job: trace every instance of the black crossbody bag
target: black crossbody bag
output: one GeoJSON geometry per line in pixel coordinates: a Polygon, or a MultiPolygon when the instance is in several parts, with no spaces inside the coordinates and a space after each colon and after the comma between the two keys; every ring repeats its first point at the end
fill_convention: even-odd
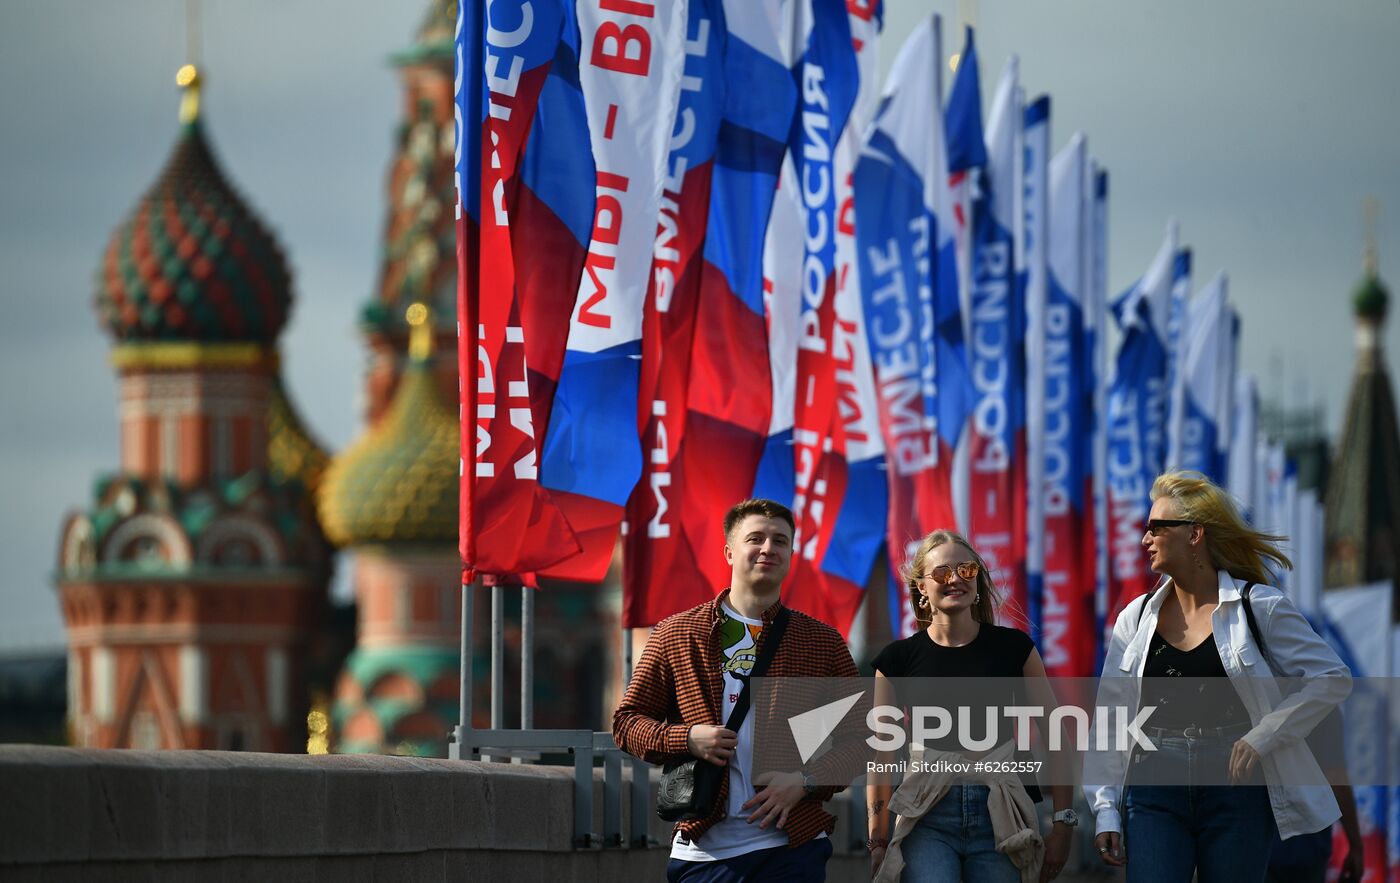
{"type": "MultiPolygon", "coordinates": [[[[657,814],[663,821],[674,822],[707,817],[719,795],[721,776],[727,775],[728,766],[719,766],[695,757],[665,763],[658,787],[657,800],[657,814]]],[[[739,697],[724,727],[737,733],[751,705],[750,682],[753,678],[763,676],[772,660],[789,619],[789,610],[782,606],[776,615],[749,676],[744,678],[739,697]]]]}

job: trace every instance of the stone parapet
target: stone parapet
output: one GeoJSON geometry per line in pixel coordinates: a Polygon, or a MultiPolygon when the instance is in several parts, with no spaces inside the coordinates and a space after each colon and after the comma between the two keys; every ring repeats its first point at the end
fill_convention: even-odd
{"type": "MultiPolygon", "coordinates": [[[[570,767],[517,765],[364,755],[305,756],[207,751],[131,751],[0,745],[0,876],[8,881],[175,880],[411,880],[418,881],[531,880],[663,880],[670,827],[650,814],[652,849],[572,849],[573,773],[570,767]]],[[[838,855],[829,866],[829,880],[868,879],[862,855],[838,855]]],[[[595,771],[594,831],[603,831],[602,770],[595,771]]]]}

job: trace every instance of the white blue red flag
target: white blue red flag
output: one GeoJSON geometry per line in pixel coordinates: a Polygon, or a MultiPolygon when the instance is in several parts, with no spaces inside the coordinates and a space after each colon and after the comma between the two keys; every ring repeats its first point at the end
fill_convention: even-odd
{"type": "MultiPolygon", "coordinates": [[[[542,450],[540,477],[575,524],[587,524],[597,549],[610,551],[627,502],[641,474],[642,453],[637,424],[642,328],[645,299],[651,279],[652,255],[685,62],[686,3],[620,2],[616,0],[577,0],[581,40],[579,80],[588,114],[588,133],[596,168],[595,208],[589,246],[569,321],[568,341],[542,450]]],[[[574,148],[587,149],[580,137],[574,148]]]]}
{"type": "MultiPolygon", "coordinates": [[[[691,362],[704,266],[703,250],[710,213],[710,195],[728,85],[724,64],[725,16],[720,0],[688,0],[684,74],[672,137],[652,257],[651,278],[644,311],[640,389],[637,418],[642,438],[642,473],[628,506],[624,550],[622,626],[651,626],[667,616],[711,598],[716,589],[700,566],[700,557],[718,546],[693,548],[683,530],[681,511],[688,481],[707,465],[704,449],[685,447],[691,362]]],[[[710,463],[723,463],[719,450],[709,453],[710,463]]]]}
{"type": "MultiPolygon", "coordinates": [[[[682,580],[676,611],[690,605],[680,602],[702,592],[712,593],[728,579],[718,527],[728,507],[750,495],[768,431],[773,406],[765,312],[763,246],[797,98],[781,41],[781,0],[724,0],[724,102],[713,167],[682,444],[672,465],[672,512],[700,569],[704,587],[682,580]]],[[[666,606],[668,589],[655,604],[666,606]]]]}
{"type": "Polygon", "coordinates": [[[1109,173],[1091,159],[1093,186],[1090,299],[1085,317],[1087,350],[1089,354],[1086,382],[1092,396],[1092,436],[1093,514],[1092,523],[1084,526],[1083,539],[1088,549],[1084,558],[1093,561],[1095,610],[1094,665],[1078,672],[1076,676],[1090,676],[1099,670],[1097,664],[1102,655],[1101,639],[1107,606],[1109,578],[1109,541],[1107,491],[1107,307],[1108,203],[1109,173]]]}
{"type": "Polygon", "coordinates": [[[1107,459],[1106,468],[1109,547],[1109,581],[1105,624],[1111,624],[1126,603],[1149,589],[1151,577],[1140,542],[1150,507],[1150,488],[1163,467],[1168,398],[1166,329],[1177,258],[1177,227],[1175,221],[1169,224],[1166,239],[1144,276],[1114,304],[1115,317],[1122,333],[1107,398],[1107,459]]]}
{"type": "MultiPolygon", "coordinates": [[[[969,537],[993,571],[993,580],[1004,597],[1003,615],[1016,624],[1039,631],[1039,616],[1026,587],[1026,496],[1025,307],[1016,260],[1022,223],[1017,215],[1022,193],[1022,112],[1017,81],[1017,59],[1011,58],[993,100],[982,165],[967,168],[972,196],[968,359],[975,397],[967,440],[969,537]]],[[[967,120],[962,128],[970,133],[980,130],[980,98],[977,93],[977,59],[970,33],[949,104],[950,121],[959,115],[967,120]]],[[[958,140],[950,130],[950,157],[959,155],[958,140]]]]}
{"type": "Polygon", "coordinates": [[[855,234],[854,173],[864,135],[878,107],[878,53],[884,6],[877,0],[845,0],[859,76],[858,92],[846,125],[836,147],[833,178],[837,201],[835,233],[836,284],[833,340],[835,365],[837,438],[833,447],[840,455],[834,468],[845,470],[845,492],[839,501],[832,540],[822,564],[822,572],[842,586],[864,587],[884,542],[888,506],[884,442],[880,431],[874,374],[864,317],[855,234]]]}
{"type": "Polygon", "coordinates": [[[849,485],[837,403],[836,236],[838,213],[836,150],[858,94],[858,67],[845,0],[801,0],[786,7],[786,46],[799,101],[788,141],[788,151],[765,246],[764,270],[769,292],[770,359],[774,370],[774,406],[769,435],[755,482],[754,494],[790,504],[797,521],[793,579],[788,580],[788,603],[846,632],[862,598],[863,576],[852,582],[833,538],[849,485]]]}
{"type": "Polygon", "coordinates": [[[1179,341],[1181,356],[1173,394],[1167,463],[1176,468],[1195,470],[1222,484],[1227,480],[1222,441],[1228,438],[1229,424],[1221,422],[1222,415],[1229,415],[1229,399],[1232,383],[1234,320],[1227,299],[1227,279],[1222,271],[1189,302],[1183,336],[1179,341]]]}
{"type": "Polygon", "coordinates": [[[565,151],[545,131],[558,126],[580,139],[586,131],[577,83],[577,29],[569,8],[561,3],[495,2],[487,12],[480,3],[464,3],[459,12],[457,40],[458,226],[460,369],[463,386],[461,550],[467,580],[477,574],[534,584],[536,573],[571,562],[582,551],[581,533],[538,481],[538,431],[545,423],[565,337],[556,311],[572,305],[572,296],[553,274],[564,276],[566,289],[581,270],[582,245],[593,211],[591,156],[565,151]]]}
{"type": "Polygon", "coordinates": [[[1045,594],[1044,574],[1045,556],[1045,527],[1046,441],[1045,436],[1046,380],[1045,317],[1049,280],[1048,254],[1050,215],[1049,185],[1050,97],[1042,94],[1024,108],[1022,126],[1022,219],[1017,249],[1018,284],[1027,314],[1025,344],[1026,366],[1026,575],[1028,596],[1046,603],[1054,619],[1042,621],[1035,635],[1042,658],[1062,663],[1066,653],[1064,646],[1065,623],[1058,618],[1058,596],[1045,594]]]}
{"type": "Polygon", "coordinates": [[[1041,650],[1048,670],[1059,676],[1084,676],[1093,664],[1096,645],[1094,622],[1095,596],[1093,582],[1085,577],[1094,571],[1094,545],[1085,539],[1093,537],[1093,382],[1088,313],[1092,306],[1092,174],[1084,135],[1078,132],[1052,160],[1049,169],[1048,279],[1042,302],[1031,306],[1043,358],[1039,360],[1041,413],[1038,417],[1038,457],[1044,544],[1041,650]]]}
{"type": "Polygon", "coordinates": [[[856,239],[867,335],[874,367],[881,430],[886,448],[889,495],[888,544],[892,576],[890,618],[897,635],[908,635],[916,629],[908,589],[896,577],[914,545],[932,529],[955,527],[951,488],[951,459],[971,401],[959,311],[945,145],[939,99],[940,23],[933,15],[915,28],[897,55],[886,82],[881,105],[855,171],[856,239]]]}
{"type": "MultiPolygon", "coordinates": [[[[1362,586],[1328,590],[1323,597],[1324,626],[1323,635],[1353,675],[1353,692],[1343,704],[1345,755],[1364,847],[1365,863],[1364,880],[1387,881],[1387,823],[1388,787],[1383,783],[1393,781],[1387,747],[1393,730],[1389,712],[1393,704],[1393,690],[1385,689],[1393,670],[1392,649],[1394,634],[1392,627],[1393,587],[1390,581],[1362,586]]],[[[1347,846],[1338,826],[1334,839],[1334,862],[1346,853],[1347,846]]]]}
{"type": "MultiPolygon", "coordinates": [[[[948,148],[949,183],[952,202],[952,232],[956,245],[957,267],[963,309],[967,310],[971,296],[972,204],[974,197],[973,170],[982,168],[988,162],[981,117],[980,79],[973,29],[965,26],[965,45],[957,60],[955,76],[948,96],[945,114],[945,131],[948,148]]],[[[960,512],[965,511],[966,499],[959,500],[960,512]]]]}

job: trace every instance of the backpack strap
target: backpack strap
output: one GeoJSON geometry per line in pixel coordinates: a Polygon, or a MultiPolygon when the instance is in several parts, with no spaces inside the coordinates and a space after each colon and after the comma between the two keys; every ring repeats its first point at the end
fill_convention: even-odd
{"type": "Polygon", "coordinates": [[[1253,640],[1272,671],[1277,671],[1270,653],[1264,640],[1252,607],[1250,595],[1252,588],[1257,584],[1250,580],[1241,591],[1242,604],[1247,624],[1253,640]]]}

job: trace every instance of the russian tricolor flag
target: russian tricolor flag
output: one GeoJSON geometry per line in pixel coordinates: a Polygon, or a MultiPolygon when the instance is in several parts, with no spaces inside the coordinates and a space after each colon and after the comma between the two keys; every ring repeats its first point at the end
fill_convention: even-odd
{"type": "Polygon", "coordinates": [[[582,549],[577,532],[537,480],[537,433],[548,410],[550,379],[564,337],[548,303],[557,293],[518,268],[534,242],[530,231],[558,246],[550,270],[566,274],[579,264],[578,232],[581,216],[591,215],[591,159],[576,160],[560,171],[549,155],[556,143],[542,129],[559,125],[571,131],[582,123],[581,100],[570,65],[577,56],[573,18],[561,3],[535,4],[500,2],[491,5],[489,21],[481,4],[464,3],[459,12],[457,39],[458,187],[461,200],[458,226],[460,367],[463,387],[461,552],[467,581],[479,573],[533,583],[537,572],[570,559],[582,549]],[[577,192],[576,178],[582,178],[584,193],[577,192]],[[533,147],[541,156],[525,158],[533,147]]]}
{"type": "Polygon", "coordinates": [[[951,489],[951,456],[965,419],[971,392],[966,373],[958,298],[946,153],[939,96],[941,46],[939,18],[934,15],[920,24],[905,42],[893,64],[878,113],[855,170],[856,239],[867,335],[874,367],[881,429],[887,453],[887,479],[890,499],[887,533],[892,573],[891,621],[900,637],[916,630],[908,589],[895,576],[915,544],[930,530],[955,526],[951,489]]]}
{"type": "Polygon", "coordinates": [[[765,247],[765,277],[769,285],[769,353],[774,372],[774,409],[753,494],[790,503],[797,520],[793,576],[788,582],[788,603],[846,632],[861,600],[864,574],[856,575],[860,564],[846,559],[843,539],[833,541],[848,495],[850,479],[838,406],[838,367],[837,312],[836,237],[838,218],[836,150],[856,98],[859,83],[857,62],[845,0],[802,0],[787,7],[786,36],[793,81],[798,90],[798,106],[788,141],[788,152],[765,247]]]}
{"type": "MultiPolygon", "coordinates": [[[[993,581],[1003,595],[1007,618],[1019,625],[1039,625],[1026,587],[1025,308],[1019,281],[1017,255],[1022,223],[1016,212],[1022,190],[1022,110],[1018,95],[1017,64],[1013,56],[1000,82],[994,100],[981,164],[966,168],[972,195],[968,291],[969,363],[975,400],[968,432],[968,533],[971,541],[993,570],[993,581]]],[[[949,105],[949,118],[966,120],[957,132],[950,130],[950,156],[967,155],[963,162],[974,162],[977,154],[970,145],[959,148],[958,141],[982,137],[976,52],[970,29],[949,105]]]]}
{"type": "Polygon", "coordinates": [[[1163,467],[1168,396],[1167,381],[1167,322],[1178,260],[1176,221],[1170,222],[1167,236],[1145,275],[1115,303],[1115,315],[1122,333],[1107,399],[1107,494],[1109,550],[1109,576],[1104,625],[1111,624],[1126,603],[1147,590],[1151,577],[1140,542],[1150,507],[1150,488],[1163,467]]]}
{"type": "Polygon", "coordinates": [[[640,397],[637,417],[643,440],[642,476],[628,505],[624,555],[623,627],[651,626],[667,616],[711,598],[718,587],[708,579],[700,564],[707,557],[719,559],[717,535],[712,526],[709,544],[693,546],[683,530],[682,513],[691,483],[705,481],[705,471],[724,463],[724,450],[689,444],[687,412],[693,349],[701,303],[705,245],[717,149],[730,82],[725,70],[725,16],[720,0],[687,0],[686,61],[675,125],[672,134],[644,317],[640,397]]]}
{"type": "Polygon", "coordinates": [[[588,251],[569,319],[568,340],[541,457],[541,482],[553,491],[574,524],[591,537],[585,559],[593,568],[578,568],[574,578],[601,579],[628,501],[642,471],[642,450],[637,425],[643,310],[651,279],[652,255],[685,62],[686,4],[582,0],[577,4],[583,48],[578,76],[588,114],[588,141],[574,132],[573,150],[591,150],[597,167],[594,215],[588,251]]]}
{"type": "Polygon", "coordinates": [[[781,165],[798,95],[781,47],[781,0],[724,0],[723,10],[726,33],[724,56],[724,101],[714,160],[682,446],[673,473],[679,489],[681,527],[710,594],[728,582],[720,525],[726,509],[751,494],[758,464],[767,437],[773,405],[765,311],[763,251],[781,165]]]}

